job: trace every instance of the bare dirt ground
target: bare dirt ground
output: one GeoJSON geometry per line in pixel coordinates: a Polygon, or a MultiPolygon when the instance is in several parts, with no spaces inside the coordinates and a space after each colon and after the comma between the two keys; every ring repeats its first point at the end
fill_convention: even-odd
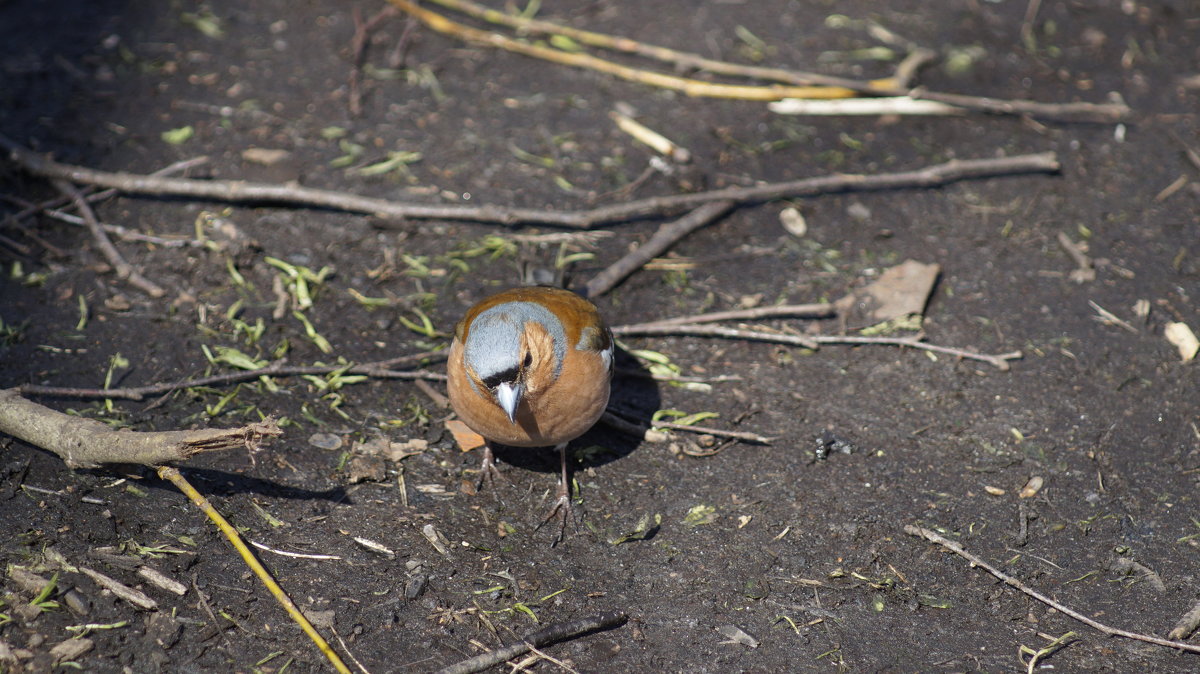
{"type": "MultiPolygon", "coordinates": [[[[539,17],[718,58],[861,78],[888,76],[904,49],[872,26],[939,53],[918,81],[933,90],[1060,103],[1123,97],[1135,113],[1126,123],[1069,123],[975,114],[952,117],[784,117],[755,102],[694,98],[453,40],[396,15],[372,25],[357,88],[350,86],[356,13],[368,21],[385,3],[293,2],[82,3],[11,0],[0,4],[0,134],[64,162],[144,174],[204,154],[188,176],[299,184],[420,203],[574,209],[663,194],[833,174],[898,172],[950,160],[1055,151],[1062,173],[973,180],[945,187],[833,195],[739,207],[597,301],[613,325],[743,306],[834,300],[908,258],[943,268],[923,324],[928,342],[992,353],[1023,352],[1009,371],[949,356],[880,346],[803,348],[696,337],[626,338],[625,347],[664,353],[690,377],[739,377],[701,390],[622,376],[612,402],[647,418],[657,408],[718,414],[704,425],[773,436],[771,445],[733,444],[708,457],[696,436],[677,434],[672,445],[640,442],[601,425],[572,445],[582,521],[558,547],[538,524],[553,488],[556,456],[523,450],[501,455],[509,484],[471,494],[478,454],[461,452],[443,426],[448,414],[408,380],[295,378],[189,389],[139,402],[35,398],[55,408],[139,431],[238,425],[269,415],[285,419],[285,434],[257,454],[218,452],[187,461],[182,473],[251,540],[277,550],[336,555],[337,559],[258,555],[334,646],[372,672],[435,670],[547,625],[620,609],[627,624],[548,647],[535,671],[1025,671],[1029,655],[1071,631],[1069,643],[1037,664],[1068,672],[1197,671],[1198,654],[1101,634],[902,529],[915,524],[935,530],[1026,584],[1106,625],[1163,637],[1200,596],[1200,406],[1196,371],[1162,335],[1168,321],[1200,327],[1200,169],[1186,153],[1200,150],[1200,5],[1193,1],[1055,1],[983,1],[618,3],[606,0],[545,3],[539,17]],[[690,166],[636,183],[654,154],[617,129],[608,115],[620,101],[694,154],[690,166]],[[363,443],[378,438],[429,445],[397,462],[364,456],[363,443]],[[1059,233],[1087,246],[1095,279],[1078,283],[1059,233]],[[809,228],[800,238],[780,227],[780,211],[797,206],[809,228]],[[450,545],[441,555],[421,532],[430,524],[450,545]],[[246,150],[285,150],[267,166],[246,150]]],[[[155,299],[114,277],[85,229],[40,216],[13,221],[19,203],[56,197],[51,185],[1,162],[0,386],[138,386],[236,370],[205,357],[231,347],[253,358],[300,364],[372,361],[444,347],[461,312],[476,300],[576,252],[569,279],[577,286],[651,236],[661,219],[619,223],[592,241],[528,239],[562,230],[433,220],[385,221],[331,210],[120,196],[97,205],[101,220],[159,237],[195,238],[199,221],[212,246],[117,240],[122,254],[167,293],[155,299]],[[290,309],[277,315],[276,281],[288,266],[327,271],[301,315],[329,345],[326,353],[290,309]]],[[[0,456],[0,671],[321,671],[329,666],[199,511],[149,468],[122,466],[72,471],[57,457],[5,436],[0,456]],[[146,592],[158,610],[139,610],[75,568],[87,567],[146,592]],[[147,565],[184,585],[180,596],[138,575],[147,565]],[[41,598],[17,566],[57,583],[41,598]]],[[[837,321],[767,320],[775,328],[836,335],[837,321]]]]}

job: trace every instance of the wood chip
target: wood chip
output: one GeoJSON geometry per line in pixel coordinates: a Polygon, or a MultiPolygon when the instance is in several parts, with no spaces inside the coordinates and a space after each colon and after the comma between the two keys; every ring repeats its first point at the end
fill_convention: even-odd
{"type": "Polygon", "coordinates": [[[789,207],[782,210],[779,215],[780,222],[784,229],[791,235],[797,238],[804,238],[807,233],[807,225],[806,220],[799,210],[794,207],[789,207]]]}
{"type": "Polygon", "coordinates": [[[1181,322],[1172,322],[1165,325],[1164,335],[1167,340],[1178,349],[1182,362],[1189,362],[1195,358],[1200,349],[1200,341],[1188,325],[1181,322]]]}

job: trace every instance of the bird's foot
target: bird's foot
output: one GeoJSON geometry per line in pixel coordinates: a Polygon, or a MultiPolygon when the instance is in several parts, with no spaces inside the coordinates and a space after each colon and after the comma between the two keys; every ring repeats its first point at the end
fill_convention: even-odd
{"type": "Polygon", "coordinates": [[[491,489],[495,487],[496,482],[507,482],[502,473],[498,470],[497,465],[493,451],[489,443],[484,445],[482,459],[479,470],[480,476],[475,486],[477,491],[483,488],[485,484],[491,489]]]}
{"type": "Polygon", "coordinates": [[[558,536],[552,544],[552,548],[564,540],[568,519],[577,527],[578,523],[571,501],[571,491],[566,462],[566,443],[558,446],[561,464],[561,474],[555,501],[547,515],[534,531],[540,530],[547,523],[557,517],[560,521],[558,536]]]}

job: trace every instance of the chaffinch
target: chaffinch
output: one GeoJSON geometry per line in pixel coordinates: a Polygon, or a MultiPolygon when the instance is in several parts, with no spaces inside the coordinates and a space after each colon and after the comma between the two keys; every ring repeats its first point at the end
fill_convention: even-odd
{"type": "Polygon", "coordinates": [[[570,507],[565,448],[568,442],[583,434],[599,419],[607,405],[613,368],[613,339],[594,304],[572,292],[552,287],[522,287],[498,293],[475,304],[457,325],[448,360],[448,390],[450,402],[461,420],[486,439],[482,468],[485,481],[496,472],[491,442],[518,447],[558,446],[562,467],[557,501],[547,520],[561,510],[564,522],[570,507]]]}

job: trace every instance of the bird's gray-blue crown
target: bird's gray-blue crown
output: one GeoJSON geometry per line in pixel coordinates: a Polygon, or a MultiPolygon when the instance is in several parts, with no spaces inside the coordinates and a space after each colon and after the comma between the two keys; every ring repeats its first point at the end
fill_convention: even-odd
{"type": "Polygon", "coordinates": [[[464,359],[487,386],[493,387],[502,382],[513,382],[521,370],[521,334],[526,323],[533,321],[539,323],[552,338],[554,346],[555,364],[554,378],[558,377],[565,354],[566,344],[565,331],[559,319],[550,311],[540,304],[529,302],[505,302],[481,312],[471,323],[464,345],[464,359]]]}

